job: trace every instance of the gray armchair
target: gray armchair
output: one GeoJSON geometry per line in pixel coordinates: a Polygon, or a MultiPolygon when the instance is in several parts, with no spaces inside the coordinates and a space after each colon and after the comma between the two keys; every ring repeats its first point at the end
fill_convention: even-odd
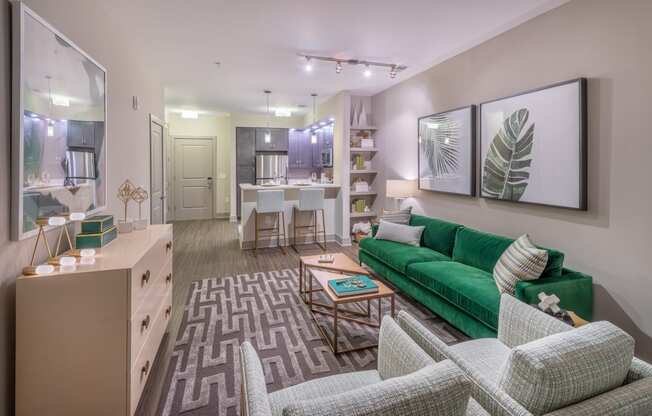
{"type": "Polygon", "coordinates": [[[502,295],[499,317],[498,339],[479,339],[448,346],[408,315],[399,315],[398,322],[422,348],[437,361],[449,359],[457,364],[467,375],[472,384],[472,397],[493,415],[502,416],[587,416],[652,415],[652,365],[633,357],[634,341],[630,336],[608,322],[597,322],[576,329],[508,295],[502,295]]]}
{"type": "Polygon", "coordinates": [[[380,329],[377,370],[355,372],[336,375],[310,381],[268,394],[262,366],[254,347],[246,342],[242,344],[240,350],[242,370],[241,415],[254,416],[409,416],[425,415],[436,416],[489,415],[474,401],[469,399],[471,385],[461,370],[449,360],[437,363],[410,338],[391,317],[385,315],[380,329]]]}

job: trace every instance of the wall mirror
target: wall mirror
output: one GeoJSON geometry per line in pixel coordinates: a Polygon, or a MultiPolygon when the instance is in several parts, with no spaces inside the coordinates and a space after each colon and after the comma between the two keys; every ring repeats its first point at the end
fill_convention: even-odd
{"type": "Polygon", "coordinates": [[[36,218],[84,211],[88,216],[105,208],[107,199],[106,180],[107,175],[106,152],[106,70],[77,46],[22,3],[13,3],[13,54],[12,185],[12,239],[17,240],[36,235],[36,218]]]}

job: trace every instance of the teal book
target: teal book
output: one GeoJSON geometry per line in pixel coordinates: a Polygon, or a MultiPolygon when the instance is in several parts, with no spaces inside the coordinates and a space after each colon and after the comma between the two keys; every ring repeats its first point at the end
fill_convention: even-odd
{"type": "Polygon", "coordinates": [[[339,279],[333,279],[328,281],[329,286],[338,297],[354,296],[359,295],[378,292],[379,289],[376,283],[366,275],[356,275],[339,279]]]}

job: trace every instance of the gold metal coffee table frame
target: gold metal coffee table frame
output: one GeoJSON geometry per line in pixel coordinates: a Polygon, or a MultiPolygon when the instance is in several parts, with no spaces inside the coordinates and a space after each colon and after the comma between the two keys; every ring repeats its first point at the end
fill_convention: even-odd
{"type": "Polygon", "coordinates": [[[374,281],[379,287],[378,292],[344,297],[337,296],[328,285],[328,280],[343,278],[343,273],[310,268],[306,268],[303,278],[308,287],[304,289],[308,299],[304,300],[309,307],[310,313],[322,337],[328,344],[334,354],[356,351],[376,347],[379,343],[346,349],[339,349],[338,342],[338,324],[339,320],[349,321],[375,328],[379,328],[382,320],[382,300],[387,298],[390,302],[390,316],[395,317],[395,292],[378,280],[374,281]],[[333,337],[329,336],[317,319],[315,314],[327,315],[333,318],[333,337]],[[366,302],[366,312],[361,312],[342,308],[342,305],[366,302]],[[313,294],[319,291],[324,292],[331,305],[313,301],[313,294]],[[378,300],[378,312],[377,319],[373,320],[371,316],[371,302],[378,300]],[[313,284],[315,280],[320,286],[315,288],[313,284]]]}

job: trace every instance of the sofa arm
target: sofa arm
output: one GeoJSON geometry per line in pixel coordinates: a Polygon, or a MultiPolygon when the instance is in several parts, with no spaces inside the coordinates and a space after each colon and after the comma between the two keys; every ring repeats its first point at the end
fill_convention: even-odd
{"type": "Polygon", "coordinates": [[[386,315],[382,320],[379,336],[379,340],[377,366],[380,377],[384,380],[391,378],[410,374],[434,363],[433,359],[405,332],[401,328],[390,316],[386,315]]]}
{"type": "Polygon", "coordinates": [[[242,376],[241,393],[242,398],[241,403],[242,408],[240,414],[244,416],[272,416],[271,408],[266,387],[265,377],[260,360],[253,346],[249,342],[244,342],[240,347],[240,355],[242,376]]]}
{"type": "Polygon", "coordinates": [[[507,294],[502,294],[500,303],[498,333],[498,338],[502,343],[511,348],[554,334],[567,331],[572,329],[572,327],[557,319],[507,294]]]}
{"type": "Polygon", "coordinates": [[[560,300],[560,307],[574,312],[582,318],[590,321],[593,317],[593,286],[591,276],[578,272],[567,269],[563,269],[562,276],[556,277],[546,277],[531,281],[522,281],[517,283],[516,288],[515,297],[524,302],[530,304],[539,303],[538,294],[545,291],[548,295],[555,294],[560,300]]]}
{"type": "Polygon", "coordinates": [[[547,414],[547,416],[611,416],[646,415],[652,414],[652,378],[646,378],[610,391],[564,408],[547,414]]]}
{"type": "Polygon", "coordinates": [[[427,415],[434,416],[463,416],[466,412],[470,396],[470,383],[460,369],[448,360],[443,362],[431,365],[409,375],[394,378],[347,392],[317,399],[297,402],[286,407],[283,411],[283,416],[399,416],[427,415]]]}
{"type": "Polygon", "coordinates": [[[403,331],[408,334],[413,341],[437,362],[442,361],[448,358],[447,352],[448,350],[448,346],[410,314],[402,310],[398,312],[397,322],[403,331]]]}

